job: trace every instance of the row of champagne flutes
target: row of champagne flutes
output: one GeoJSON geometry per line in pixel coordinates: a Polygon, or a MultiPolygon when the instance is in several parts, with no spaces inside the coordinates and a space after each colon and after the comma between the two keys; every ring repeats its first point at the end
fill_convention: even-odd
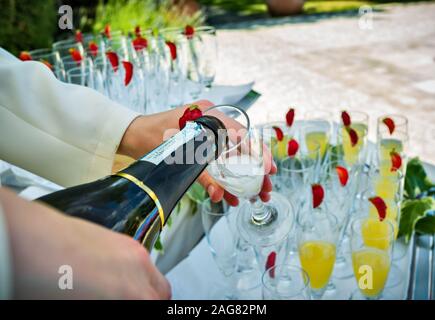
{"type": "Polygon", "coordinates": [[[74,37],[54,43],[52,48],[35,50],[21,53],[20,58],[24,60],[33,60],[42,62],[53,71],[56,77],[62,81],[89,87],[134,110],[143,113],[152,113],[163,111],[167,108],[178,106],[198,98],[204,90],[208,90],[214,80],[217,55],[216,30],[212,27],[204,26],[196,28],[189,26],[185,28],[169,28],[158,31],[146,30],[142,31],[140,27],[135,28],[134,33],[127,35],[120,31],[110,31],[110,27],[106,27],[101,35],[83,34],[78,31],[74,37]]]}
{"type": "Polygon", "coordinates": [[[249,298],[245,289],[250,288],[251,293],[262,287],[263,297],[269,299],[321,298],[326,291],[335,291],[333,277],[344,278],[355,276],[357,290],[352,294],[352,298],[380,298],[388,278],[392,286],[396,285],[390,279],[401,280],[400,269],[394,266],[395,261],[403,257],[403,253],[396,249],[398,229],[406,163],[406,147],[408,142],[407,119],[401,116],[389,115],[379,118],[377,128],[377,144],[369,148],[368,135],[368,114],[355,111],[344,111],[335,117],[327,111],[310,111],[302,121],[295,121],[295,112],[293,108],[286,114],[286,121],[253,127],[244,111],[230,106],[219,106],[212,109],[234,114],[244,129],[231,133],[228,149],[208,168],[209,173],[230,192],[243,200],[237,208],[226,210],[224,205],[214,206],[208,200],[203,204],[202,217],[209,245],[218,265],[228,277],[232,289],[228,296],[233,298],[239,294],[243,298],[249,298]],[[273,179],[274,191],[269,202],[263,203],[258,198],[268,164],[268,156],[268,149],[278,166],[278,172],[273,179]],[[244,283],[242,291],[237,283],[244,283]],[[365,277],[370,276],[368,284],[365,277]],[[244,258],[238,259],[239,254],[244,258]]]}

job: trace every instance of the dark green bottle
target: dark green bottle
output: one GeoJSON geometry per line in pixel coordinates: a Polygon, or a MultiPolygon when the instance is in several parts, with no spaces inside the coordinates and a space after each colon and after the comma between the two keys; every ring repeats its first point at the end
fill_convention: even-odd
{"type": "Polygon", "coordinates": [[[192,122],[188,122],[185,128],[139,160],[118,173],[93,182],[61,190],[37,199],[67,214],[93,222],[119,232],[129,235],[144,245],[147,249],[151,250],[171,212],[180,199],[206,167],[208,163],[218,157],[225,145],[227,139],[219,139],[218,132],[222,133],[225,127],[216,117],[204,116],[192,122]]]}

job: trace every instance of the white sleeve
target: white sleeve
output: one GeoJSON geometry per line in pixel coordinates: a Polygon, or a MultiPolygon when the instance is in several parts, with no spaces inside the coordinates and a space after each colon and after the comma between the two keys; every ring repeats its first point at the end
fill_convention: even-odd
{"type": "Polygon", "coordinates": [[[117,104],[94,90],[58,81],[46,66],[38,62],[23,62],[8,55],[5,51],[0,49],[0,158],[63,186],[70,186],[97,179],[111,172],[115,153],[127,127],[139,114],[117,104]]]}
{"type": "Polygon", "coordinates": [[[0,300],[9,299],[12,295],[12,273],[10,252],[6,221],[2,209],[0,202],[0,300]]]}

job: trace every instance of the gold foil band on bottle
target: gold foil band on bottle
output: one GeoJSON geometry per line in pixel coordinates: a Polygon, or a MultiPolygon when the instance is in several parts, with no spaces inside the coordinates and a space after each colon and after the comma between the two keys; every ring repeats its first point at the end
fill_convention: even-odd
{"type": "Polygon", "coordinates": [[[147,193],[149,197],[153,200],[158,210],[161,223],[161,224],[162,229],[165,223],[165,218],[163,209],[155,193],[147,186],[141,181],[135,177],[129,174],[122,172],[120,172],[113,175],[114,176],[118,176],[126,179],[133,183],[147,193]]]}

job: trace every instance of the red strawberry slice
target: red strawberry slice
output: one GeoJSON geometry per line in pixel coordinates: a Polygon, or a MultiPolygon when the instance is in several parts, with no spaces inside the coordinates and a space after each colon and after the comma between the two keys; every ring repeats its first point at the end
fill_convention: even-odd
{"type": "Polygon", "coordinates": [[[114,72],[117,72],[119,65],[119,60],[118,56],[115,52],[111,51],[107,52],[106,51],[106,56],[107,56],[113,68],[114,72]]]}
{"type": "Polygon", "coordinates": [[[317,208],[323,201],[324,195],[324,191],[323,187],[319,184],[313,184],[312,187],[313,206],[313,208],[317,208]]]}
{"type": "Polygon", "coordinates": [[[104,29],[104,35],[109,39],[111,39],[111,29],[110,25],[106,25],[104,29]]]}
{"type": "Polygon", "coordinates": [[[176,60],[177,56],[177,50],[176,46],[173,42],[167,41],[166,44],[169,48],[172,60],[176,60]]]}
{"type": "Polygon", "coordinates": [[[382,120],[383,123],[388,127],[390,134],[394,134],[393,133],[395,129],[395,125],[394,121],[390,118],[387,117],[382,120]]]}
{"type": "Polygon", "coordinates": [[[346,186],[349,177],[348,172],[346,168],[341,166],[336,166],[336,171],[340,182],[343,187],[346,186]]]}
{"type": "Polygon", "coordinates": [[[134,49],[137,51],[141,50],[145,48],[147,48],[148,44],[147,39],[144,38],[140,36],[138,36],[132,41],[134,49]]]}
{"type": "Polygon", "coordinates": [[[275,251],[273,251],[268,255],[265,267],[265,271],[266,270],[269,270],[269,272],[270,277],[273,278],[275,277],[275,268],[274,268],[276,261],[276,257],[277,255],[275,251]],[[268,269],[272,268],[271,270],[268,269]]]}
{"type": "Polygon", "coordinates": [[[47,60],[41,60],[41,62],[45,65],[51,70],[53,71],[54,68],[53,67],[47,60]]]}
{"type": "Polygon", "coordinates": [[[271,127],[275,130],[276,137],[278,141],[282,141],[284,137],[283,131],[281,130],[282,129],[276,126],[271,127]]]}
{"type": "Polygon", "coordinates": [[[295,139],[291,139],[288,143],[287,148],[287,153],[289,157],[293,157],[297,152],[299,148],[299,144],[298,143],[295,139]]]}
{"type": "Polygon", "coordinates": [[[354,129],[347,127],[347,131],[350,137],[351,145],[353,147],[357,145],[359,138],[357,133],[354,129]]]}
{"type": "Polygon", "coordinates": [[[93,57],[96,57],[98,53],[98,46],[95,42],[91,41],[88,45],[89,49],[90,52],[93,57]]]}
{"type": "Polygon", "coordinates": [[[185,32],[184,33],[188,39],[189,39],[193,38],[193,36],[195,32],[194,27],[189,25],[188,24],[185,28],[185,32]]]}
{"type": "Polygon", "coordinates": [[[185,126],[187,121],[192,121],[197,119],[201,117],[202,116],[202,112],[199,108],[198,105],[192,105],[187,108],[186,109],[183,115],[179,120],[179,125],[180,129],[183,129],[185,126]]]}
{"type": "Polygon", "coordinates": [[[70,48],[69,51],[72,58],[75,62],[80,63],[82,60],[82,56],[79,50],[78,50],[74,48],[70,48]]]}
{"type": "Polygon", "coordinates": [[[137,38],[140,38],[141,36],[141,28],[139,25],[135,27],[135,34],[137,38]]]}
{"type": "Polygon", "coordinates": [[[19,59],[23,61],[29,61],[33,60],[29,52],[25,51],[22,51],[19,56],[19,59]]]}
{"type": "Polygon", "coordinates": [[[342,111],[341,115],[342,121],[344,126],[347,127],[351,125],[351,120],[350,116],[346,111],[342,111]]]}
{"type": "Polygon", "coordinates": [[[392,165],[391,168],[391,172],[395,172],[399,169],[401,168],[402,164],[402,159],[400,155],[393,149],[390,153],[392,165]]]}
{"type": "Polygon", "coordinates": [[[75,41],[78,42],[83,43],[83,36],[80,30],[77,30],[75,34],[75,41]]]}
{"type": "Polygon", "coordinates": [[[367,199],[376,207],[379,217],[380,221],[382,221],[385,219],[387,210],[387,206],[382,198],[378,196],[377,196],[367,199]]]}
{"type": "Polygon", "coordinates": [[[181,131],[184,127],[185,127],[186,123],[188,120],[186,115],[183,115],[183,116],[179,118],[179,127],[181,131]]]}
{"type": "Polygon", "coordinates": [[[198,105],[192,105],[187,109],[189,110],[190,118],[191,120],[195,120],[200,117],[202,116],[202,112],[199,107],[198,105]]]}
{"type": "Polygon", "coordinates": [[[295,112],[294,108],[290,108],[286,115],[286,122],[289,127],[291,127],[294,121],[295,113],[295,112]]]}
{"type": "Polygon", "coordinates": [[[125,77],[124,82],[125,86],[128,86],[132,79],[133,75],[133,64],[130,62],[126,61],[122,61],[123,67],[124,65],[125,73],[125,77]]]}

